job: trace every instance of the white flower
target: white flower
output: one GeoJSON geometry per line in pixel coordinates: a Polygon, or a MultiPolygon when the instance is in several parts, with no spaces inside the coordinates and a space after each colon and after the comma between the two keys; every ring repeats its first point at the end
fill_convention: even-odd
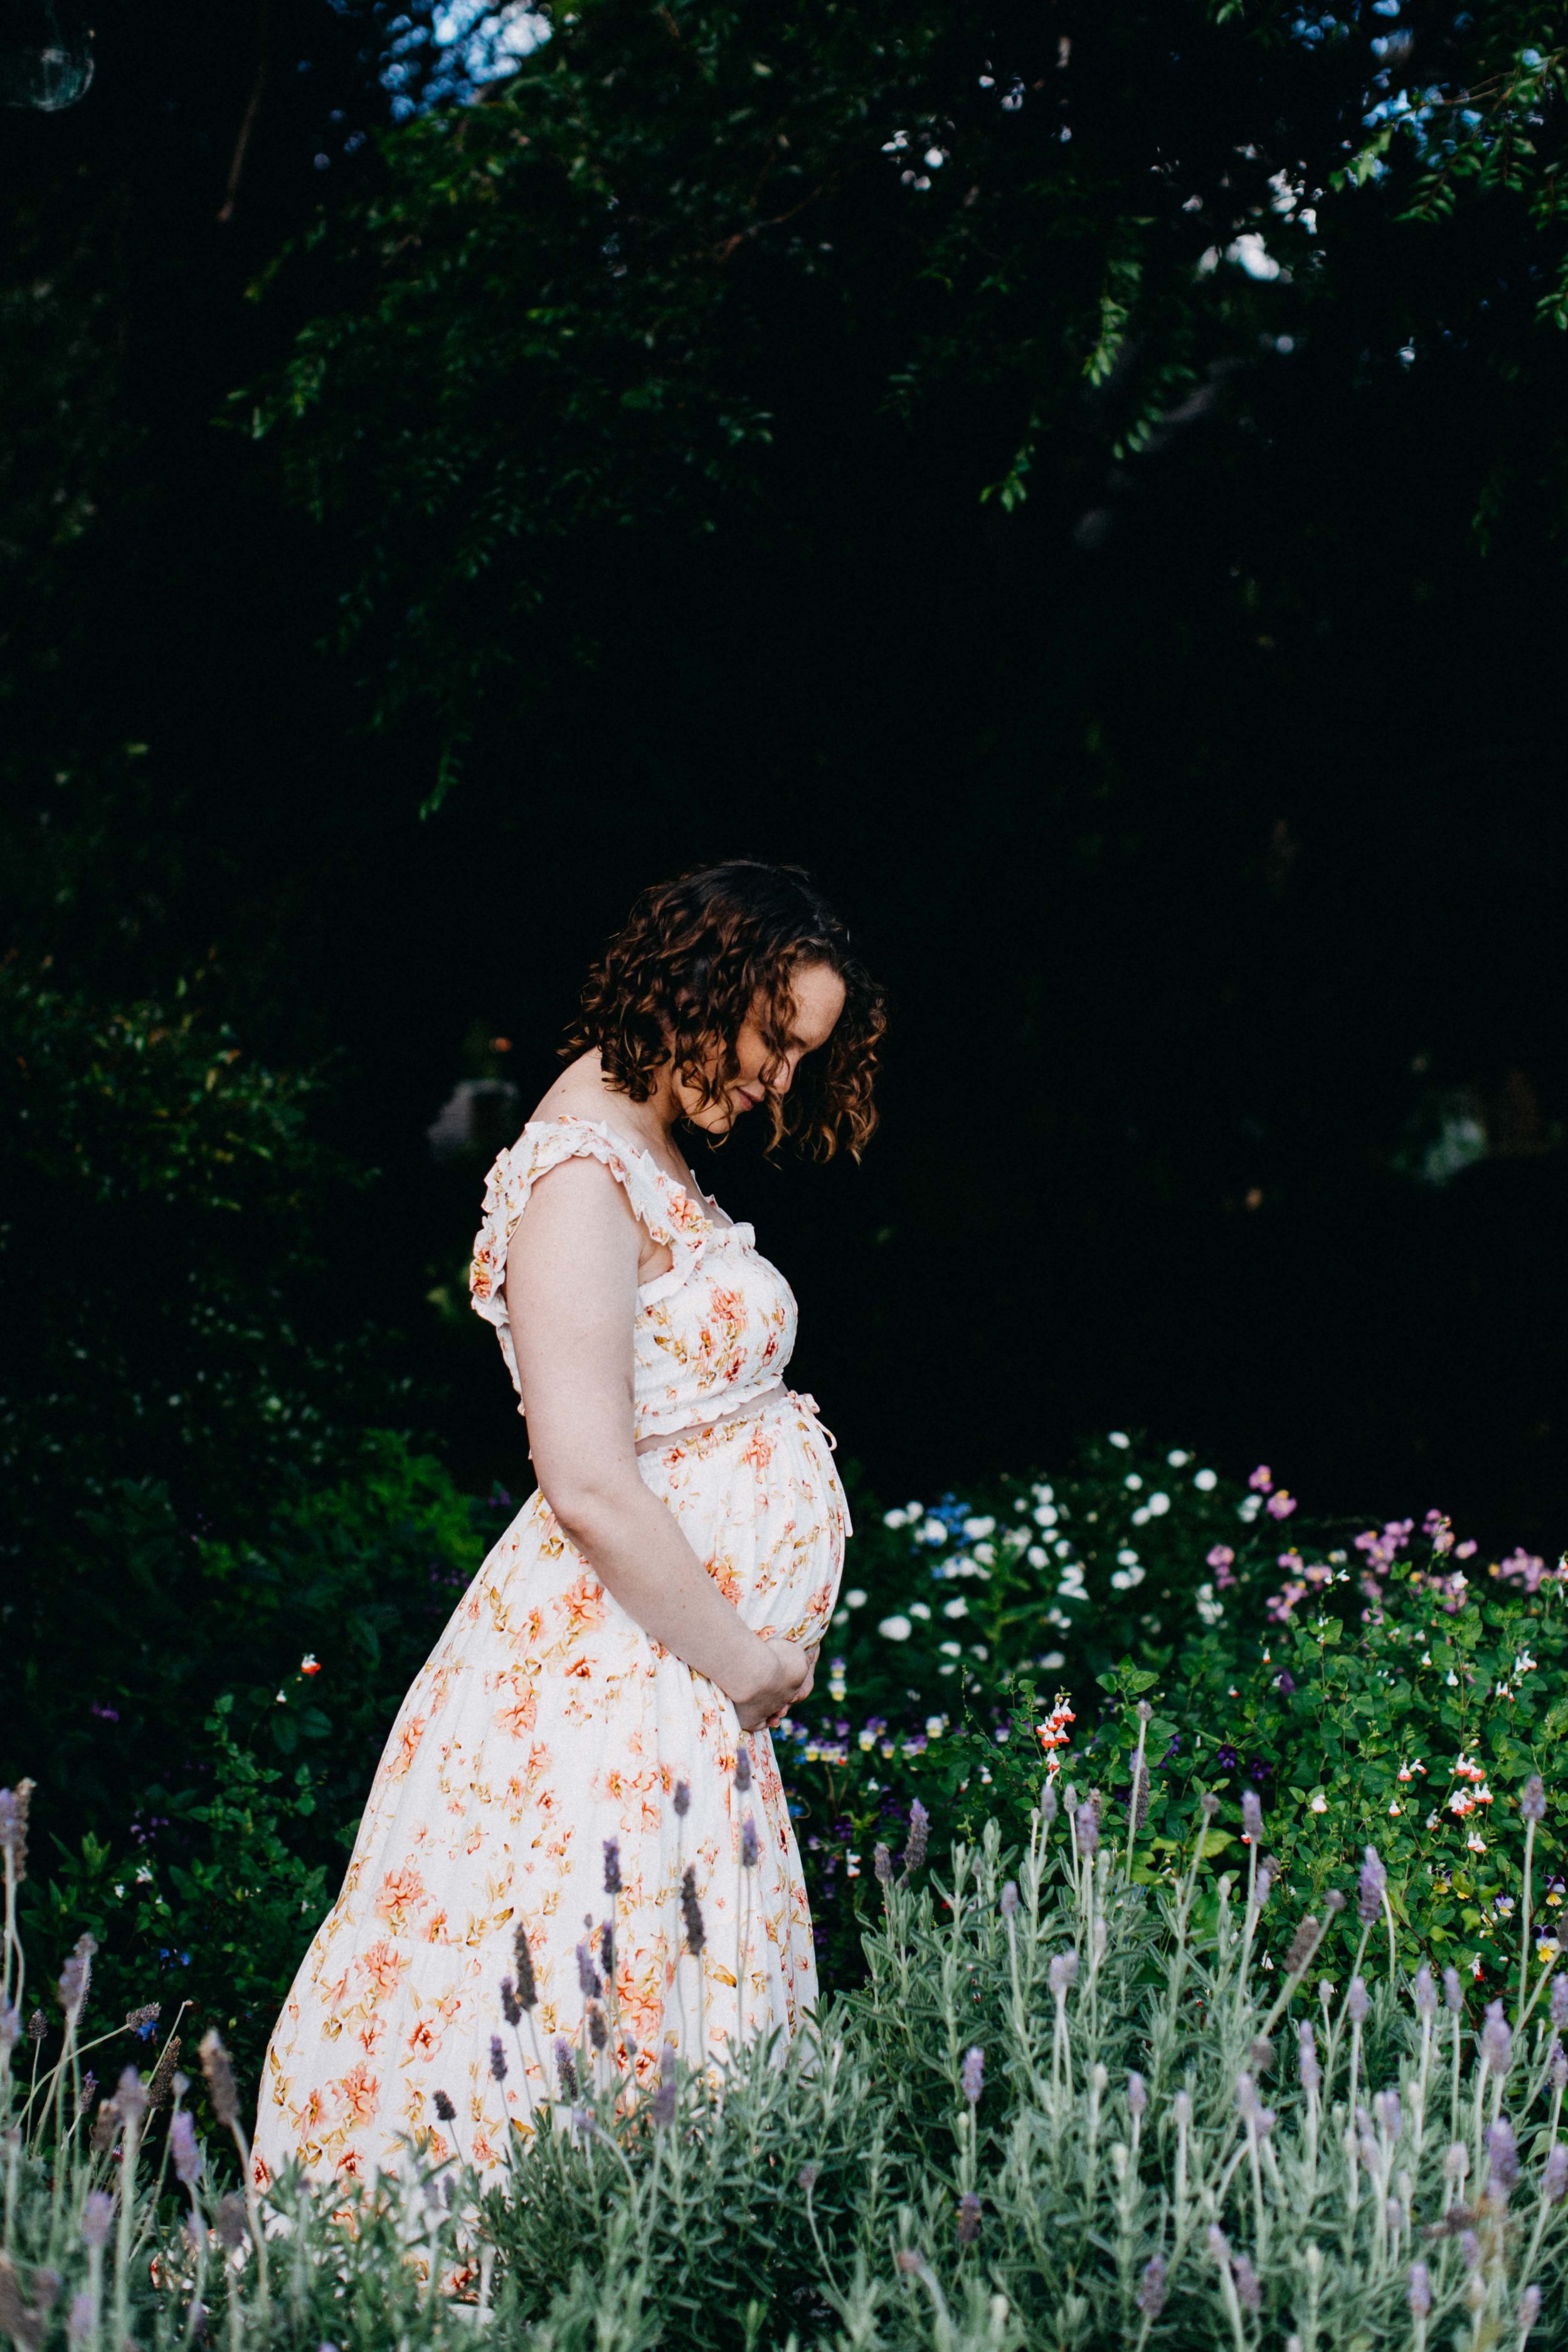
{"type": "Polygon", "coordinates": [[[1054,1501],[1054,1488],[1049,1483],[1038,1483],[1032,1486],[1031,1491],[1037,1503],[1049,1503],[1054,1501]]]}
{"type": "Polygon", "coordinates": [[[987,1568],[994,1564],[996,1553],[994,1545],[986,1539],[975,1543],[974,1553],[976,1561],[987,1568]]]}
{"type": "Polygon", "coordinates": [[[1321,1814],[1327,1811],[1327,1793],[1321,1788],[1314,1791],[1309,1801],[1309,1810],[1315,1813],[1321,1814]]]}
{"type": "Polygon", "coordinates": [[[1108,1433],[1108,1444],[1120,1450],[1127,1450],[1131,1444],[1131,1438],[1125,1433],[1119,1431],[1113,1431],[1108,1433]]]}
{"type": "Polygon", "coordinates": [[[1062,1559],[1070,1559],[1072,1551],[1071,1540],[1066,1538],[1058,1538],[1052,1547],[1057,1557],[1062,1559]]]}
{"type": "Polygon", "coordinates": [[[942,1544],[948,1539],[948,1529],[941,1518],[928,1517],[920,1530],[919,1540],[928,1545],[936,1546],[942,1544]]]}
{"type": "Polygon", "coordinates": [[[1171,1507],[1171,1498],[1166,1493],[1156,1491],[1149,1496],[1146,1507],[1151,1516],[1158,1517],[1167,1514],[1171,1507]]]}
{"type": "Polygon", "coordinates": [[[1249,1523],[1254,1520],[1262,1507],[1262,1498],[1260,1495],[1249,1494],[1237,1507],[1237,1516],[1245,1522],[1249,1523]]]}
{"type": "Polygon", "coordinates": [[[946,1717],[938,1715],[930,1717],[926,1720],[925,1728],[928,1738],[935,1738],[942,1735],[946,1727],[946,1717]]]}
{"type": "Polygon", "coordinates": [[[991,1516],[971,1517],[963,1522],[962,1531],[966,1538],[972,1539],[984,1538],[994,1533],[995,1527],[994,1517],[991,1516]]]}
{"type": "Polygon", "coordinates": [[[879,1622],[878,1631],[883,1637],[895,1642],[903,1642],[910,1638],[912,1629],[910,1618],[902,1613],[893,1613],[879,1622]]]}
{"type": "Polygon", "coordinates": [[[1044,1567],[1047,1559],[1047,1553],[1042,1546],[1033,1545],[1028,1548],[1026,1556],[1028,1564],[1036,1568],[1044,1567]]]}
{"type": "Polygon", "coordinates": [[[1184,1449],[1174,1449],[1167,1454],[1167,1462],[1169,1466],[1179,1468],[1184,1466],[1191,1458],[1190,1454],[1184,1449]]]}
{"type": "Polygon", "coordinates": [[[1207,1468],[1196,1471],[1193,1483],[1197,1489],[1204,1492],[1212,1492],[1217,1484],[1217,1474],[1207,1468]]]}
{"type": "Polygon", "coordinates": [[[955,1659],[962,1654],[962,1644],[954,1640],[948,1640],[939,1644],[942,1654],[955,1659]]]}
{"type": "Polygon", "coordinates": [[[853,1588],[842,1595],[843,1607],[854,1611],[864,1605],[868,1598],[866,1591],[860,1588],[853,1588]]]}
{"type": "Polygon", "coordinates": [[[1058,1650],[1045,1653],[1037,1662],[1044,1671],[1051,1671],[1061,1667],[1065,1663],[1065,1654],[1058,1650]]]}
{"type": "Polygon", "coordinates": [[[961,1619],[968,1614],[968,1605],[966,1598],[961,1595],[950,1600],[943,1604],[942,1612],[943,1616],[951,1620],[961,1619]]]}
{"type": "Polygon", "coordinates": [[[1249,277],[1260,280],[1271,280],[1280,277],[1282,265],[1268,253],[1262,236],[1257,232],[1245,232],[1226,249],[1226,257],[1242,268],[1249,277]]]}
{"type": "Polygon", "coordinates": [[[1115,1590],[1131,1590],[1144,1580],[1147,1570],[1141,1565],[1136,1564],[1113,1570],[1110,1581],[1115,1590]]]}
{"type": "Polygon", "coordinates": [[[1058,1523],[1058,1512],[1054,1504],[1043,1503],[1036,1507],[1032,1515],[1037,1525],[1047,1528],[1054,1527],[1058,1523]]]}
{"type": "Polygon", "coordinates": [[[1471,1852],[1481,1853],[1487,1852],[1487,1843],[1478,1831],[1472,1831],[1467,1839],[1467,1846],[1471,1852]]]}
{"type": "Polygon", "coordinates": [[[890,1529],[902,1528],[907,1523],[906,1514],[901,1508],[893,1507],[883,1514],[883,1525],[890,1529]]]}
{"type": "Polygon", "coordinates": [[[931,1612],[929,1604],[920,1601],[909,1604],[909,1613],[911,1618],[929,1621],[931,1612]]]}
{"type": "Polygon", "coordinates": [[[1123,1481],[1124,1487],[1129,1491],[1135,1492],[1141,1490],[1144,1483],[1140,1474],[1128,1473],[1123,1481]]]}
{"type": "Polygon", "coordinates": [[[1138,1565],[1139,1561],[1139,1554],[1134,1549],[1125,1548],[1118,1551],[1117,1558],[1119,1565],[1126,1567],[1138,1565]]]}

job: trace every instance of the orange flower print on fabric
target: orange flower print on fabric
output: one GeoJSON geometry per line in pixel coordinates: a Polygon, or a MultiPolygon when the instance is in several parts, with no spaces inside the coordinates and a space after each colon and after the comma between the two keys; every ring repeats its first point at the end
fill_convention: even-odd
{"type": "MultiPolygon", "coordinates": [[[[793,2035],[816,2000],[811,1926],[787,1803],[767,1733],[750,1737],[751,1787],[734,1788],[739,1728],[729,1699],[648,1636],[620,1608],[534,1495],[486,1559],[404,1703],[371,1790],[342,1891],[307,1953],[268,2053],[256,2137],[256,2179],[264,2183],[296,2158],[319,2177],[367,2180],[413,2146],[456,2147],[483,2173],[505,2165],[510,2139],[557,2090],[542,2077],[530,2031],[506,2027],[499,1987],[517,1975],[516,1936],[525,1936],[534,1982],[539,2051],[564,2037],[591,2079],[584,1962],[604,1981],[603,1926],[611,1926],[617,2037],[599,2063],[650,2079],[667,2042],[697,2061],[762,2034],[793,2035]],[[680,1929],[680,1880],[693,1867],[707,1946],[694,1960],[680,1929]],[[509,2064],[503,2084],[490,2069],[490,2038],[501,2033],[509,2064]],[[742,1831],[751,1816],[757,1858],[742,1877],[742,1831]],[[437,2128],[437,2092],[457,2108],[456,2129],[437,2128]]],[[[829,1444],[809,1402],[777,1391],[795,1341],[795,1302],[746,1226],[729,1226],[605,1128],[571,1119],[530,1127],[491,1171],[473,1265],[473,1297],[512,1361],[502,1293],[507,1246],[536,1181],[571,1157],[599,1160],[674,1263],[639,1293],[634,1329],[634,1436],[674,1439],[638,1456],[638,1468],[746,1623],[767,1634],[819,1640],[836,1605],[848,1520],[829,1444]],[[691,1436],[690,1428],[755,1398],[758,1412],[691,1436]]]]}

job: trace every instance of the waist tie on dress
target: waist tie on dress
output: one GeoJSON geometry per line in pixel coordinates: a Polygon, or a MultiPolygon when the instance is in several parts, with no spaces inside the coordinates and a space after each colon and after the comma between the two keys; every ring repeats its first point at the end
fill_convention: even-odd
{"type": "MultiPolygon", "coordinates": [[[[794,1402],[816,1419],[817,1412],[816,1401],[809,1394],[794,1392],[779,1381],[759,1396],[706,1420],[692,1423],[668,1433],[650,1435],[636,1442],[635,1452],[639,1455],[664,1450],[686,1439],[704,1435],[723,1426],[752,1418],[783,1401],[794,1402]]],[[[825,1427],[822,1431],[831,1449],[837,1451],[837,1439],[825,1427]]]]}

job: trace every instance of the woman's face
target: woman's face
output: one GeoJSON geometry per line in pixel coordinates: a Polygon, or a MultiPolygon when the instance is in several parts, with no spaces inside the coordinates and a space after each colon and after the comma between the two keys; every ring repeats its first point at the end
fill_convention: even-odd
{"type": "Polygon", "coordinates": [[[827,966],[818,963],[801,963],[792,972],[794,1012],[788,1022],[783,1055],[773,1057],[757,1021],[750,1015],[742,1024],[736,1041],[737,1071],[719,1100],[700,1107],[696,1101],[696,1089],[677,1082],[684,1113],[690,1123],[711,1134],[727,1134],[739,1118],[771,1094],[786,1094],[801,1059],[826,1044],[842,1012],[847,995],[842,979],[827,966]]]}

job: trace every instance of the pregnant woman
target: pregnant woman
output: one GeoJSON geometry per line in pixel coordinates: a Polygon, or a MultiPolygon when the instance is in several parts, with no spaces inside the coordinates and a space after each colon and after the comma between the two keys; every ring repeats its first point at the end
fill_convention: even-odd
{"type": "Polygon", "coordinates": [[[267,2053],[255,2147],[262,2183],[296,2158],[315,2174],[368,2178],[413,2143],[489,2169],[505,2162],[510,2135],[577,2081],[655,2077],[667,2050],[696,2063],[774,2028],[789,2036],[816,1995],[812,1925],[768,1728],[810,1691],[817,1648],[836,1602],[847,1525],[844,1496],[813,1402],[785,1387],[796,1306],[780,1272],[697,1185],[679,1148],[684,1127],[721,1139],[750,1110],[818,1158],[866,1143],[883,1008],[837,920],[799,870],[737,860],[648,892],[588,980],[563,1073],[491,1171],[470,1276],[475,1308],[494,1325],[524,1413],[539,1488],[489,1555],[403,1705],[376,1773],[342,1889],[305,1958],[267,2053]]]}

